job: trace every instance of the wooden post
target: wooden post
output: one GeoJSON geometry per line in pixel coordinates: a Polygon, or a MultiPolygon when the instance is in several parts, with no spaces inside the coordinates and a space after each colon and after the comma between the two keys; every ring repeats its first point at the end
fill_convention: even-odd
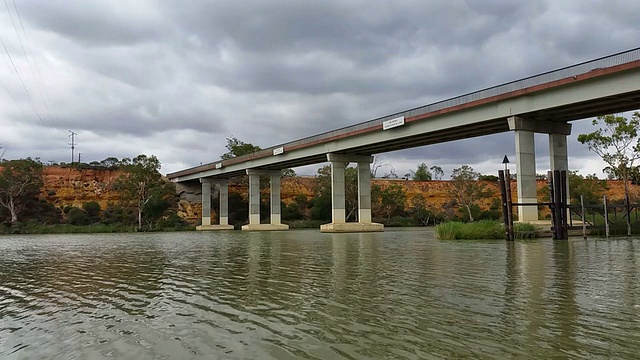
{"type": "Polygon", "coordinates": [[[568,218],[570,214],[568,208],[568,190],[567,192],[568,187],[567,183],[568,179],[566,170],[560,170],[559,173],[561,179],[560,182],[561,186],[560,191],[561,195],[562,223],[562,239],[567,241],[568,237],[568,218]]]}
{"type": "Polygon", "coordinates": [[[630,200],[628,195],[625,195],[625,205],[627,216],[626,215],[627,229],[627,236],[631,236],[631,231],[630,212],[630,200]]]}
{"type": "Polygon", "coordinates": [[[510,182],[510,171],[507,169],[505,172],[505,183],[507,202],[508,226],[509,238],[512,242],[515,238],[514,234],[513,217],[513,211],[511,191],[510,182]]]}
{"type": "Polygon", "coordinates": [[[556,239],[556,230],[557,226],[556,219],[556,212],[557,210],[555,206],[555,191],[553,173],[552,171],[547,171],[547,178],[549,190],[549,199],[551,215],[552,226],[553,230],[552,235],[553,239],[556,239]]]}
{"type": "Polygon", "coordinates": [[[508,206],[510,206],[507,200],[507,194],[505,180],[505,174],[503,170],[499,170],[499,185],[501,193],[502,207],[503,216],[505,231],[506,240],[509,241],[511,240],[509,229],[509,221],[508,206]]]}
{"type": "Polygon", "coordinates": [[[586,230],[585,208],[584,204],[583,195],[580,195],[581,207],[582,225],[583,235],[583,239],[587,239],[586,230]]]}
{"type": "Polygon", "coordinates": [[[605,232],[607,238],[608,238],[610,234],[609,230],[608,211],[607,198],[605,194],[603,198],[604,204],[605,232]]]}

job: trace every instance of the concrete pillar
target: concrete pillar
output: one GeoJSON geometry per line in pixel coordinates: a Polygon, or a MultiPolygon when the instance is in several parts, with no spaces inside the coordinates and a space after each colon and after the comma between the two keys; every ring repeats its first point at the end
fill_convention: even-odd
{"type": "Polygon", "coordinates": [[[346,222],[345,199],[345,169],[346,165],[344,161],[331,161],[331,172],[332,204],[332,223],[337,224],[341,224],[346,222]]]}
{"type": "MultiPolygon", "coordinates": [[[[568,159],[567,140],[567,136],[563,134],[549,134],[549,142],[550,164],[550,170],[568,170],[568,159]]],[[[567,203],[570,203],[569,183],[569,179],[567,179],[567,185],[566,189],[567,197],[567,203]]],[[[570,213],[568,210],[568,216],[570,213]]]]}
{"type": "MultiPolygon", "coordinates": [[[[550,139],[551,165],[552,169],[562,166],[567,169],[566,135],[570,135],[572,125],[564,122],[556,122],[540,119],[529,119],[517,116],[512,116],[507,119],[509,129],[515,131],[516,163],[518,202],[523,203],[537,203],[537,198],[534,133],[542,133],[551,134],[550,139]],[[562,135],[565,139],[561,139],[562,135]]],[[[518,217],[519,221],[534,221],[538,220],[537,206],[518,206],[518,217]]]]}
{"type": "Polygon", "coordinates": [[[281,224],[280,189],[280,185],[281,171],[247,169],[247,173],[249,176],[249,224],[242,227],[242,230],[257,231],[286,230],[290,227],[285,224],[281,224]],[[271,205],[270,224],[260,224],[260,176],[269,176],[271,185],[271,205]]]}
{"type": "Polygon", "coordinates": [[[358,162],[358,222],[363,223],[371,223],[371,176],[370,163],[366,162],[358,162]]]}
{"type": "Polygon", "coordinates": [[[567,136],[563,134],[549,134],[549,144],[550,162],[550,166],[551,170],[568,170],[568,161],[567,140],[567,136]]]}
{"type": "Polygon", "coordinates": [[[211,225],[211,183],[212,183],[211,179],[205,178],[200,179],[202,190],[202,225],[205,226],[211,225]]]}
{"type": "Polygon", "coordinates": [[[229,181],[225,179],[226,180],[218,180],[217,183],[219,187],[219,225],[229,225],[228,219],[229,221],[228,213],[229,215],[228,192],[228,185],[229,181]]]}
{"type": "MultiPolygon", "coordinates": [[[[537,203],[536,175],[534,132],[525,130],[515,130],[516,164],[518,203],[537,203]]],[[[518,206],[518,221],[538,221],[538,211],[536,206],[518,206]]]]}
{"type": "Polygon", "coordinates": [[[281,224],[281,191],[280,187],[281,181],[281,173],[270,175],[270,199],[271,204],[270,223],[273,225],[281,224]]]}
{"type": "Polygon", "coordinates": [[[332,196],[332,223],[321,225],[321,232],[378,232],[383,231],[384,225],[371,222],[371,182],[369,164],[373,162],[373,156],[336,154],[327,154],[327,160],[331,162],[332,196]],[[345,167],[350,162],[354,162],[358,163],[358,205],[359,203],[358,223],[346,223],[345,196],[345,167]]]}
{"type": "Polygon", "coordinates": [[[252,173],[253,174],[249,174],[249,225],[255,225],[260,224],[260,175],[252,173]]]}

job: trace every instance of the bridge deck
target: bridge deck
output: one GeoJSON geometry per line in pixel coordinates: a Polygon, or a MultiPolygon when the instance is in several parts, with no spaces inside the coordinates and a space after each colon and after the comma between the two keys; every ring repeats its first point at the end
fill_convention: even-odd
{"type": "MultiPolygon", "coordinates": [[[[194,181],[199,175],[228,177],[240,175],[258,159],[273,158],[260,164],[260,168],[274,170],[324,162],[326,161],[325,152],[299,152],[303,149],[383,131],[383,122],[403,116],[406,125],[427,121],[431,119],[484,107],[497,107],[509,100],[522,99],[527,102],[534,102],[532,96],[567,87],[583,86],[588,88],[590,84],[604,78],[629,73],[637,75],[640,70],[640,47],[631,50],[485,89],[442,101],[335,130],[274,146],[255,153],[231,159],[211,163],[168,174],[168,178],[174,181],[194,181]],[[298,152],[299,156],[278,157],[273,155],[276,148],[284,153],[298,152]],[[246,162],[248,167],[238,166],[246,162]]],[[[339,152],[368,155],[508,131],[508,126],[503,113],[497,110],[495,117],[488,116],[486,119],[468,124],[453,124],[445,128],[417,132],[398,137],[388,137],[378,141],[358,143],[339,152]]],[[[513,114],[527,119],[565,122],[605,114],[637,109],[640,105],[640,85],[620,92],[614,91],[598,97],[590,97],[582,100],[578,98],[555,106],[537,108],[533,105],[530,110],[513,114]]]]}

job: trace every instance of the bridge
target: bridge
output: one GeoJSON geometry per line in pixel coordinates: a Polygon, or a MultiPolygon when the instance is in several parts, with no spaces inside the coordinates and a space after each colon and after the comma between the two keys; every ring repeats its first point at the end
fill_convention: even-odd
{"type": "MultiPolygon", "coordinates": [[[[332,223],[320,226],[322,232],[349,232],[382,231],[384,226],[371,222],[370,169],[374,154],[510,131],[515,134],[517,189],[519,203],[536,203],[534,133],[549,134],[550,162],[551,170],[568,170],[567,137],[571,132],[571,121],[612,113],[640,109],[640,47],[623,52],[507,83],[416,108],[275,146],[247,155],[193,167],[166,175],[171,181],[188,186],[201,186],[203,210],[201,230],[232,229],[228,222],[228,179],[240,175],[249,175],[249,222],[242,230],[280,230],[289,228],[280,219],[280,174],[282,169],[330,161],[332,182],[332,223]],[[349,162],[358,164],[358,223],[346,223],[345,216],[344,170],[349,162]],[[260,176],[269,176],[271,183],[271,224],[260,224],[260,176]],[[211,184],[219,184],[220,207],[218,224],[211,224],[211,184]]],[[[519,219],[523,221],[537,220],[537,209],[533,207],[518,207],[519,219]]]]}

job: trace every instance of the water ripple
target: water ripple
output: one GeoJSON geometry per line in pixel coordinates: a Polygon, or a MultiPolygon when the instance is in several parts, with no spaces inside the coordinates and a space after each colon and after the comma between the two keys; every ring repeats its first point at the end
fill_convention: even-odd
{"type": "Polygon", "coordinates": [[[316,231],[295,231],[275,233],[211,233],[21,236],[0,237],[0,358],[166,358],[355,359],[386,358],[411,359],[537,357],[591,358],[596,357],[634,358],[640,351],[640,281],[637,276],[640,264],[639,239],[547,241],[543,240],[508,243],[501,241],[452,242],[435,240],[430,230],[390,231],[380,234],[321,234],[316,231]]]}

